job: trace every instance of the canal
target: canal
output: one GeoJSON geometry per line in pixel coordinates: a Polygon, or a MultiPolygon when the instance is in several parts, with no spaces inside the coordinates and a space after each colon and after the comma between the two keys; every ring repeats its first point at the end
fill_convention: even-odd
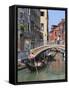
{"type": "Polygon", "coordinates": [[[55,57],[56,61],[48,62],[48,65],[42,69],[41,70],[32,72],[27,68],[20,70],[18,70],[18,82],[32,81],[45,80],[52,80],[65,79],[65,61],[63,55],[61,53],[57,53],[57,55],[55,57]]]}

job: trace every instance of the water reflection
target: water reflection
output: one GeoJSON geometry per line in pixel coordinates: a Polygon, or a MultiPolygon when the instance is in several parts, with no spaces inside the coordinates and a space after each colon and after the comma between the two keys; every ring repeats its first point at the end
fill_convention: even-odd
{"type": "Polygon", "coordinates": [[[65,72],[65,62],[62,54],[61,53],[57,53],[55,57],[55,60],[57,60],[50,63],[49,64],[48,68],[49,72],[51,72],[55,74],[61,74],[65,72]]]}
{"type": "Polygon", "coordinates": [[[37,71],[32,72],[27,68],[20,70],[18,70],[18,82],[28,81],[32,81],[45,80],[52,80],[65,79],[65,62],[64,58],[65,58],[62,53],[58,52],[57,53],[55,56],[53,61],[48,61],[47,65],[42,69],[37,71]]]}

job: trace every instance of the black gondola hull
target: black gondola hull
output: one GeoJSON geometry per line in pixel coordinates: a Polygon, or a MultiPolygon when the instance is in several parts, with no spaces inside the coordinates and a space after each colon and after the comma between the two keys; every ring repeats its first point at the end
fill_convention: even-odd
{"type": "Polygon", "coordinates": [[[33,71],[40,70],[46,66],[46,65],[47,64],[43,63],[39,66],[31,65],[28,63],[25,65],[27,66],[29,70],[33,71]]]}

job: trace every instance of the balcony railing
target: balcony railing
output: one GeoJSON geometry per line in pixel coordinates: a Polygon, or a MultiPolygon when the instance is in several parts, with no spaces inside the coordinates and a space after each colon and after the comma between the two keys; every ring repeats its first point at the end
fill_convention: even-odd
{"type": "Polygon", "coordinates": [[[33,33],[30,31],[24,31],[23,34],[24,37],[32,37],[33,33]]]}

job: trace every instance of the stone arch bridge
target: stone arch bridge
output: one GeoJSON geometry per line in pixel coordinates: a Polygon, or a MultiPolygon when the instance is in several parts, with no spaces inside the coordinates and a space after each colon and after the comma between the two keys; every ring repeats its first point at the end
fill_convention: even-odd
{"type": "Polygon", "coordinates": [[[44,45],[46,46],[41,46],[30,50],[30,54],[33,54],[34,56],[34,57],[43,51],[51,48],[61,49],[65,50],[65,45],[44,45]]]}

